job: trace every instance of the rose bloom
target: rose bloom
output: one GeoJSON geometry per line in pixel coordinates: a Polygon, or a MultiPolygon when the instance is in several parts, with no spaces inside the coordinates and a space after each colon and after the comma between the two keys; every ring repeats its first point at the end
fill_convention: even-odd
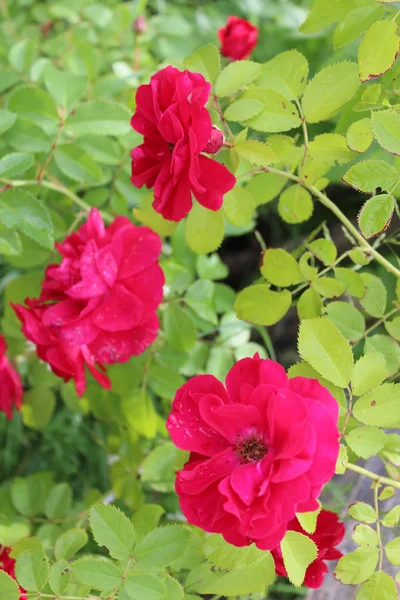
{"type": "Polygon", "coordinates": [[[261,360],[257,354],[252,358],[246,358],[236,363],[226,376],[226,387],[212,375],[199,375],[190,380],[177,391],[166,426],[176,446],[191,453],[189,460],[177,474],[176,487],[182,511],[190,523],[210,532],[221,533],[226,541],[237,546],[244,546],[254,542],[259,549],[270,550],[279,544],[296,513],[316,510],[319,506],[317,499],[322,487],[334,474],[339,448],[339,433],[337,428],[338,404],[331,394],[316,380],[303,377],[288,379],[283,367],[271,360],[261,360]]]}
{"type": "Polygon", "coordinates": [[[144,136],[144,143],[132,150],[132,183],[138,187],[154,188],[153,208],[166,219],[174,221],[181,221],[192,208],[192,193],[200,204],[209,209],[215,211],[221,207],[224,195],[234,187],[236,179],[224,165],[201,154],[207,152],[214,154],[222,146],[223,140],[221,135],[218,149],[215,145],[215,141],[210,114],[205,106],[209,98],[211,87],[201,74],[184,71],[168,66],[151,77],[150,84],[139,86],[136,95],[136,111],[131,120],[132,128],[144,136]],[[212,145],[208,148],[209,141],[213,141],[212,145]]]}
{"type": "Polygon", "coordinates": [[[258,40],[258,28],[253,25],[244,19],[234,16],[230,16],[225,27],[218,30],[218,34],[221,45],[221,54],[225,57],[229,58],[235,61],[246,59],[250,56],[256,45],[258,40]]]}
{"type": "MultiPolygon", "coordinates": [[[[307,533],[301,526],[297,518],[294,518],[288,525],[288,529],[298,532],[309,537],[316,545],[318,549],[318,556],[309,566],[306,571],[305,576],[304,585],[310,588],[318,588],[322,585],[325,574],[329,571],[325,561],[339,559],[343,554],[335,548],[343,539],[345,532],[345,527],[343,523],[339,521],[338,515],[330,511],[321,510],[317,518],[316,531],[312,534],[307,533]]],[[[271,551],[275,561],[275,568],[277,575],[283,576],[287,576],[287,572],[284,565],[280,548],[279,547],[271,551]]]]}
{"type": "MultiPolygon", "coordinates": [[[[0,547],[0,570],[4,571],[15,580],[16,579],[15,574],[15,560],[11,558],[9,553],[9,549],[4,547],[0,547]]],[[[20,587],[20,600],[26,600],[25,590],[20,587]]]]}
{"type": "Polygon", "coordinates": [[[110,382],[104,373],[104,364],[124,363],[134,355],[141,354],[156,338],[160,326],[156,311],[162,299],[164,279],[158,260],[161,249],[161,241],[158,235],[146,227],[137,227],[125,217],[118,217],[106,228],[98,210],[93,207],[86,223],[56,246],[62,257],[61,265],[52,264],[47,267],[40,297],[36,299],[25,299],[25,305],[13,305],[14,310],[22,323],[22,330],[26,338],[36,345],[39,358],[49,363],[52,371],[66,381],[74,378],[78,395],[82,395],[86,388],[85,363],[96,380],[104,387],[110,389],[110,382]]]}
{"type": "Polygon", "coordinates": [[[4,338],[0,334],[0,411],[4,412],[9,420],[13,418],[13,405],[19,410],[22,404],[23,388],[20,375],[11,365],[6,355],[7,346],[4,338]]]}

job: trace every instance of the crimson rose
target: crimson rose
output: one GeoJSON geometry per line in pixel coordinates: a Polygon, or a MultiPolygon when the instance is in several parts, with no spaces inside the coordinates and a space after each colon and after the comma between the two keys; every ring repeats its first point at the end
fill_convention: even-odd
{"type": "MultiPolygon", "coordinates": [[[[330,511],[322,510],[317,517],[316,531],[312,534],[307,533],[301,526],[297,518],[294,518],[288,525],[288,529],[301,533],[309,537],[316,545],[318,549],[318,556],[309,566],[306,571],[305,576],[304,585],[310,588],[318,588],[322,585],[325,575],[328,571],[328,567],[324,561],[331,560],[336,560],[343,556],[341,552],[335,548],[342,540],[345,534],[345,525],[339,521],[338,515],[330,511]]],[[[277,575],[283,576],[287,576],[287,572],[284,565],[280,548],[279,547],[271,551],[275,561],[275,568],[277,575]]]]}
{"type": "Polygon", "coordinates": [[[258,38],[258,28],[253,25],[244,19],[234,16],[230,16],[225,27],[218,30],[218,34],[221,44],[221,54],[225,57],[235,60],[240,60],[247,59],[256,46],[258,38]]]}
{"type": "Polygon", "coordinates": [[[117,217],[110,226],[105,227],[98,209],[92,209],[86,223],[56,246],[63,258],[60,265],[53,264],[48,266],[39,299],[25,299],[25,305],[13,305],[14,310],[22,323],[22,330],[26,338],[36,344],[39,358],[49,363],[54,373],[67,381],[74,378],[78,395],[86,390],[85,363],[92,374],[103,387],[110,389],[110,381],[104,374],[104,365],[125,362],[134,355],[141,354],[156,338],[159,326],[156,311],[162,299],[164,279],[163,273],[157,261],[161,250],[161,241],[158,235],[146,227],[137,227],[125,217],[117,217]]]}
{"type": "Polygon", "coordinates": [[[184,71],[168,66],[151,77],[150,84],[139,86],[136,95],[136,111],[131,120],[132,128],[144,136],[144,143],[132,150],[132,183],[138,187],[154,188],[154,209],[166,219],[174,221],[181,221],[192,208],[192,193],[200,204],[209,209],[215,211],[221,207],[224,195],[234,187],[236,180],[226,167],[218,162],[203,155],[202,152],[216,153],[215,143],[210,151],[207,146],[211,138],[215,141],[210,115],[205,106],[209,97],[211,86],[201,74],[184,71]]]}
{"type": "Polygon", "coordinates": [[[189,460],[177,475],[176,488],[182,510],[189,522],[209,532],[221,533],[227,542],[243,547],[253,542],[261,549],[270,550],[279,544],[296,513],[316,510],[318,506],[317,498],[324,483],[333,477],[339,449],[339,433],[337,428],[338,404],[331,394],[316,380],[303,377],[288,379],[283,367],[271,360],[263,360],[257,355],[239,361],[228,373],[225,386],[212,375],[199,375],[190,380],[177,391],[167,423],[167,427],[174,443],[180,448],[191,452],[189,460]]]}
{"type": "MultiPolygon", "coordinates": [[[[16,579],[15,574],[15,560],[11,558],[8,548],[2,547],[0,545],[0,570],[4,571],[15,580],[16,579]]],[[[25,590],[19,587],[20,591],[20,600],[26,600],[25,590]]]]}
{"type": "Polygon", "coordinates": [[[22,402],[23,388],[20,375],[11,365],[6,355],[7,345],[5,339],[0,334],[0,411],[5,413],[8,419],[12,419],[13,415],[13,405],[19,410],[21,406],[22,402]]]}

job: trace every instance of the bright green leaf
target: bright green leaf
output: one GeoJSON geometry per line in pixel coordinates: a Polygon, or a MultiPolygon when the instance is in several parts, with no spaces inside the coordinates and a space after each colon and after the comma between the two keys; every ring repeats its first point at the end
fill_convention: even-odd
{"type": "Polygon", "coordinates": [[[395,207],[395,200],[393,196],[388,194],[381,194],[371,198],[365,202],[359,214],[358,219],[360,229],[363,235],[367,239],[378,235],[384,231],[389,227],[395,207]]]}
{"type": "Polygon", "coordinates": [[[52,590],[54,592],[57,594],[63,594],[68,586],[70,581],[69,564],[67,560],[62,560],[57,562],[50,567],[49,576],[49,583],[52,590]]]}
{"type": "Polygon", "coordinates": [[[303,186],[296,184],[286,188],[279,198],[278,209],[279,214],[284,221],[290,224],[295,224],[304,222],[310,219],[312,215],[314,207],[313,201],[311,195],[303,186]]]}
{"type": "Polygon", "coordinates": [[[396,585],[392,578],[387,573],[380,571],[374,573],[367,582],[363,583],[356,595],[356,600],[397,600],[398,596],[396,585]]]}
{"type": "Polygon", "coordinates": [[[72,504],[72,488],[66,483],[61,483],[52,488],[46,502],[46,508],[45,506],[46,515],[50,520],[61,519],[65,517],[70,509],[72,504]]]}
{"type": "Polygon", "coordinates": [[[249,227],[252,223],[252,218],[256,205],[253,197],[249,191],[237,185],[224,196],[223,211],[229,223],[241,227],[249,227]]]}
{"type": "Polygon", "coordinates": [[[247,120],[245,125],[258,131],[274,133],[286,131],[301,126],[301,121],[296,106],[282,95],[270,89],[265,89],[253,88],[245,93],[244,98],[258,101],[263,103],[263,110],[257,115],[247,120]]]}
{"type": "Polygon", "coordinates": [[[387,191],[395,187],[400,182],[400,174],[393,166],[386,162],[381,160],[365,160],[352,166],[343,177],[343,181],[358,190],[368,193],[373,193],[377,188],[381,188],[387,191]]]}
{"type": "Polygon", "coordinates": [[[297,304],[297,308],[299,319],[310,319],[322,316],[323,303],[320,295],[311,287],[303,292],[299,299],[297,304]]]}
{"type": "Polygon", "coordinates": [[[336,579],[345,584],[358,584],[367,580],[374,573],[379,557],[379,551],[375,548],[367,548],[361,547],[356,550],[342,557],[338,562],[334,573],[336,579]]]}
{"type": "Polygon", "coordinates": [[[271,60],[263,65],[261,74],[257,81],[257,86],[261,88],[269,89],[281,94],[290,100],[293,100],[300,97],[304,90],[307,83],[308,71],[308,61],[301,53],[294,49],[280,53],[271,60]]]}
{"type": "Polygon", "coordinates": [[[361,357],[355,364],[351,381],[354,395],[359,396],[363,395],[379,385],[387,376],[388,372],[385,360],[383,354],[374,352],[361,357]]]}
{"type": "Polygon", "coordinates": [[[400,367],[400,347],[399,343],[389,337],[388,335],[378,334],[367,338],[364,345],[364,353],[367,354],[377,352],[381,353],[384,356],[388,373],[388,376],[392,376],[396,374],[400,367]]]}
{"type": "Polygon", "coordinates": [[[25,234],[42,246],[49,249],[53,249],[53,226],[48,212],[44,205],[32,195],[25,191],[18,189],[12,189],[2,192],[0,199],[0,222],[8,228],[25,234]]]}
{"type": "Polygon", "coordinates": [[[83,583],[101,591],[110,592],[118,586],[122,581],[122,571],[109,561],[96,558],[91,558],[87,557],[74,562],[70,567],[73,575],[79,579],[83,583]]]}
{"type": "Polygon", "coordinates": [[[19,588],[15,580],[3,570],[0,570],[0,600],[20,600],[20,593],[19,588]]]}
{"type": "Polygon", "coordinates": [[[85,91],[88,85],[88,78],[84,75],[80,75],[65,71],[60,71],[51,64],[46,67],[44,74],[44,80],[46,87],[58,105],[64,108],[66,112],[70,112],[85,91]]]}
{"type": "Polygon", "coordinates": [[[240,89],[244,88],[255,79],[258,77],[261,71],[261,66],[254,62],[247,60],[242,60],[233,62],[223,69],[217,79],[215,86],[215,94],[220,97],[229,96],[240,89]]]}
{"type": "Polygon", "coordinates": [[[355,526],[352,536],[354,541],[359,545],[365,547],[376,547],[379,542],[379,538],[376,531],[371,527],[364,524],[360,524],[355,526]]]}
{"type": "Polygon", "coordinates": [[[348,148],[345,137],[339,134],[329,133],[316,136],[309,144],[309,155],[316,160],[332,165],[337,164],[341,165],[350,162],[355,156],[353,152],[348,148]]]}
{"type": "Polygon", "coordinates": [[[33,164],[34,160],[31,154],[16,152],[5,155],[0,160],[0,177],[5,178],[13,178],[29,169],[33,164]]]}
{"type": "Polygon", "coordinates": [[[372,124],[370,118],[365,118],[351,124],[347,132],[346,141],[349,148],[353,151],[360,153],[366,152],[373,142],[374,140],[374,135],[372,131],[372,124]]]}
{"type": "Polygon", "coordinates": [[[394,423],[400,423],[400,384],[395,384],[387,383],[376,388],[360,398],[355,404],[353,411],[354,416],[363,423],[379,427],[392,427],[394,423]]]}
{"type": "Polygon", "coordinates": [[[54,550],[55,556],[57,560],[66,559],[64,560],[69,560],[87,544],[88,540],[88,536],[85,530],[76,528],[72,528],[67,530],[59,536],[56,542],[54,550]]]}
{"type": "Polygon", "coordinates": [[[240,99],[230,104],[226,110],[224,115],[226,120],[231,121],[243,122],[251,118],[260,113],[264,106],[262,102],[256,100],[250,99],[240,99]]]}
{"type": "Polygon", "coordinates": [[[386,437],[384,432],[376,427],[367,426],[363,426],[352,429],[346,436],[346,441],[349,447],[359,456],[365,459],[377,454],[384,446],[386,437]]]}
{"type": "Polygon", "coordinates": [[[189,540],[189,530],[181,525],[171,525],[159,528],[149,533],[139,541],[135,549],[135,558],[141,568],[161,568],[169,566],[185,552],[185,548],[189,540]]]}
{"type": "Polygon", "coordinates": [[[387,297],[386,288],[381,279],[376,276],[369,273],[362,273],[361,275],[365,288],[365,295],[360,301],[360,303],[366,312],[370,315],[376,318],[380,318],[384,315],[386,307],[387,297]]]}
{"type": "Polygon", "coordinates": [[[201,74],[214,85],[220,72],[220,57],[217,48],[212,44],[208,44],[198,49],[190,56],[183,61],[184,65],[191,71],[197,72],[201,74]]]}
{"type": "Polygon", "coordinates": [[[292,297],[289,291],[285,290],[279,292],[271,291],[268,285],[255,285],[244,289],[238,295],[234,307],[238,317],[243,320],[252,323],[266,326],[275,324],[282,319],[290,307],[292,297]]]}
{"type": "Polygon", "coordinates": [[[16,120],[16,114],[4,109],[0,109],[0,133],[2,134],[12,127],[16,120]]]}
{"type": "Polygon", "coordinates": [[[365,293],[365,289],[363,280],[359,273],[357,273],[351,269],[338,267],[334,269],[335,278],[341,283],[343,287],[345,292],[349,295],[358,298],[362,298],[365,293]]]}
{"type": "Polygon", "coordinates": [[[358,50],[358,58],[361,82],[365,82],[382,75],[388,71],[395,62],[399,49],[400,38],[396,35],[397,29],[397,24],[395,19],[387,19],[373,23],[364,36],[358,50]]]}
{"type": "Polygon", "coordinates": [[[189,248],[198,254],[205,254],[216,251],[222,243],[224,232],[224,214],[222,209],[215,212],[203,207],[199,203],[195,203],[186,220],[185,225],[185,236],[189,248]],[[207,237],[203,234],[207,230],[207,237]]]}
{"type": "Polygon", "coordinates": [[[345,302],[331,302],[326,308],[326,313],[329,318],[337,327],[349,342],[355,342],[363,337],[365,330],[365,320],[362,314],[352,304],[345,302]]]}
{"type": "Polygon", "coordinates": [[[336,50],[356,40],[368,30],[370,26],[374,23],[384,14],[382,9],[373,5],[362,5],[349,11],[343,20],[340,21],[337,26],[334,33],[334,46],[336,50]]]}
{"type": "Polygon", "coordinates": [[[307,567],[317,558],[318,550],[313,541],[308,537],[300,533],[293,531],[288,531],[281,542],[281,548],[284,564],[290,580],[295,586],[300,586],[303,582],[307,567]]]}
{"type": "Polygon", "coordinates": [[[163,313],[164,332],[167,340],[175,349],[187,352],[192,348],[196,341],[197,337],[197,330],[192,320],[185,310],[184,310],[176,303],[169,302],[163,313]]]}
{"type": "Polygon", "coordinates": [[[159,576],[136,570],[130,572],[126,578],[124,588],[129,597],[135,600],[141,600],[145,598],[147,600],[166,600],[167,596],[167,591],[163,582],[159,576]]]}
{"type": "Polygon", "coordinates": [[[21,410],[23,423],[28,427],[35,430],[43,429],[51,420],[56,404],[56,399],[54,394],[50,389],[45,389],[41,386],[37,386],[24,394],[24,401],[21,410]]]}
{"type": "Polygon", "coordinates": [[[276,286],[281,287],[288,287],[299,283],[303,281],[303,277],[296,260],[286,250],[279,248],[272,248],[263,253],[261,268],[261,273],[266,279],[276,286]]]}
{"type": "Polygon", "coordinates": [[[15,566],[15,571],[18,582],[26,591],[31,592],[31,591],[38,592],[45,586],[48,576],[49,566],[44,552],[36,551],[35,552],[29,551],[21,554],[17,559],[15,566]]]}
{"type": "Polygon", "coordinates": [[[131,113],[124,105],[113,102],[101,100],[98,100],[84,103],[78,106],[73,115],[69,116],[66,121],[66,128],[76,135],[94,134],[95,135],[113,135],[115,136],[122,135],[130,131],[130,123],[131,113]]]}

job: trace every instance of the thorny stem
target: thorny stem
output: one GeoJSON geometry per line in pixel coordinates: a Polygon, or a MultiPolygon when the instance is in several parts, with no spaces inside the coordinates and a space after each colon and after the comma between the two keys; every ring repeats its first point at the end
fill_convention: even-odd
{"type": "Polygon", "coordinates": [[[400,278],[400,271],[370,245],[363,237],[357,229],[335,204],[323,193],[314,186],[306,184],[301,178],[292,173],[280,170],[270,167],[256,170],[252,172],[268,172],[283,176],[301,185],[315,196],[327,208],[338,218],[352,236],[356,239],[360,246],[366,253],[371,255],[372,257],[389,271],[397,277],[400,278]]]}
{"type": "Polygon", "coordinates": [[[303,167],[305,163],[307,156],[309,148],[309,141],[306,120],[301,104],[297,98],[296,97],[295,101],[298,108],[302,124],[304,139],[304,153],[303,158],[301,163],[301,167],[303,167]]]}
{"type": "MultiPolygon", "coordinates": [[[[73,192],[60,183],[55,184],[48,181],[28,180],[16,180],[0,179],[1,182],[12,187],[19,187],[39,185],[43,187],[63,194],[68,197],[78,206],[86,213],[89,213],[92,207],[85,202],[78,196],[73,192]]],[[[108,214],[100,211],[105,221],[110,223],[112,221],[112,217],[108,214]]]]}
{"type": "Polygon", "coordinates": [[[61,135],[64,125],[64,119],[60,119],[59,125],[56,136],[53,143],[50,151],[43,164],[40,168],[37,175],[37,179],[39,183],[40,183],[47,167],[51,160],[60,140],[61,135]]]}
{"type": "Polygon", "coordinates": [[[374,473],[364,468],[354,464],[350,463],[346,464],[346,469],[350,470],[371,479],[379,484],[383,484],[388,485],[400,490],[400,482],[390,478],[381,476],[374,473]]]}
{"type": "Polygon", "coordinates": [[[214,92],[212,94],[215,105],[217,110],[220,117],[221,122],[226,130],[227,134],[233,141],[234,137],[234,136],[229,127],[226,121],[219,103],[217,97],[214,92]]]}
{"type": "Polygon", "coordinates": [[[380,485],[377,482],[374,488],[374,502],[376,517],[376,531],[378,536],[379,542],[379,552],[380,556],[379,561],[379,570],[382,570],[383,558],[383,554],[384,550],[381,535],[381,530],[379,516],[379,505],[378,494],[380,485]]]}
{"type": "MultiPolygon", "coordinates": [[[[349,252],[350,251],[347,251],[337,258],[335,262],[319,272],[317,276],[317,278],[318,278],[324,275],[339,264],[348,256],[349,252]]],[[[293,295],[297,293],[308,287],[309,283],[310,282],[307,282],[300,285],[294,290],[293,289],[292,295],[293,295]]]]}

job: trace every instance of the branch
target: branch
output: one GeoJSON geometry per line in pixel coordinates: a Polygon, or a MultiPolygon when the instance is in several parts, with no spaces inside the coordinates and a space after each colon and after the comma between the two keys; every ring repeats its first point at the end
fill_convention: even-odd
{"type": "Polygon", "coordinates": [[[346,465],[346,469],[351,470],[366,477],[367,477],[380,484],[385,484],[400,490],[400,482],[387,477],[380,476],[364,468],[354,464],[349,463],[346,465]]]}

